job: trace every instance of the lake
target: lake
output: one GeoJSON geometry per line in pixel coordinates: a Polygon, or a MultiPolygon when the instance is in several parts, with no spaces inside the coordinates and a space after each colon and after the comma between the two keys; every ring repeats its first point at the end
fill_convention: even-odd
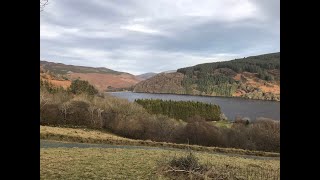
{"type": "Polygon", "coordinates": [[[230,120],[234,120],[236,116],[248,117],[253,120],[259,117],[270,118],[276,120],[280,120],[280,102],[273,101],[255,100],[240,98],[232,97],[218,97],[198,96],[186,95],[164,94],[138,93],[130,92],[109,92],[110,95],[115,96],[121,98],[127,99],[132,102],[136,99],[160,99],[164,100],[185,101],[197,101],[207,103],[215,104],[220,106],[222,111],[227,117],[230,120]]]}

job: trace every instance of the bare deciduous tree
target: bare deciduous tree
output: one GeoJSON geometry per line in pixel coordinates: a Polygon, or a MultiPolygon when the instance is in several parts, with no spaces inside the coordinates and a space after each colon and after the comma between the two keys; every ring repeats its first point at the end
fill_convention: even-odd
{"type": "Polygon", "coordinates": [[[98,114],[98,118],[101,118],[101,115],[104,110],[103,110],[99,108],[97,110],[98,114]]]}
{"type": "Polygon", "coordinates": [[[90,104],[88,108],[89,113],[90,111],[91,116],[91,120],[93,124],[95,124],[94,117],[94,111],[97,109],[95,105],[94,104],[90,104]]]}
{"type": "Polygon", "coordinates": [[[40,12],[42,12],[43,11],[45,6],[48,5],[48,0],[40,0],[40,12]]]}
{"type": "Polygon", "coordinates": [[[70,102],[66,102],[62,103],[59,107],[59,109],[64,116],[64,120],[66,124],[68,111],[69,110],[71,106],[70,102]]]}
{"type": "Polygon", "coordinates": [[[43,92],[40,93],[40,109],[43,109],[44,106],[49,103],[51,99],[47,96],[49,96],[48,93],[43,91],[43,92]]]}

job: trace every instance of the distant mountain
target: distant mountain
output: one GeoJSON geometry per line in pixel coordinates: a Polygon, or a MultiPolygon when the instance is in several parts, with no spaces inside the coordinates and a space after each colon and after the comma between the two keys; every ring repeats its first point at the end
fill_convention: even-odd
{"type": "Polygon", "coordinates": [[[161,73],[149,79],[142,81],[135,85],[134,92],[162,93],[185,94],[197,95],[216,96],[243,97],[253,99],[275,100],[280,102],[280,52],[274,53],[248,57],[229,61],[219,62],[200,64],[195,66],[178,69],[177,72],[169,73],[161,73]]]}
{"type": "Polygon", "coordinates": [[[120,72],[116,71],[103,67],[88,67],[84,66],[66,65],[61,63],[57,63],[45,61],[40,61],[40,66],[41,66],[45,69],[57,74],[61,74],[80,73],[95,73],[114,74],[123,74],[123,72],[120,72]]]}
{"type": "Polygon", "coordinates": [[[148,72],[150,73],[146,73],[135,76],[142,80],[145,80],[150,78],[156,75],[158,73],[148,72]]]}
{"type": "Polygon", "coordinates": [[[71,83],[72,80],[77,79],[87,80],[91,84],[95,86],[98,90],[102,91],[106,91],[124,88],[129,88],[134,85],[141,81],[141,80],[137,78],[133,75],[125,72],[114,71],[114,70],[103,67],[88,67],[84,66],[66,65],[61,63],[57,63],[45,61],[40,61],[40,78],[48,80],[54,84],[58,86],[63,84],[63,87],[68,87],[71,83]]]}
{"type": "Polygon", "coordinates": [[[162,72],[163,73],[170,73],[177,72],[177,70],[170,70],[162,72]]]}

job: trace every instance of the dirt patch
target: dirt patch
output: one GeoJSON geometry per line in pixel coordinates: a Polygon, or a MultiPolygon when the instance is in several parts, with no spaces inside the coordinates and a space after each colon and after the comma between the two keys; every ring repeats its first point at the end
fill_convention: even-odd
{"type": "Polygon", "coordinates": [[[238,74],[232,78],[235,80],[240,81],[241,79],[241,74],[238,74]]]}
{"type": "Polygon", "coordinates": [[[71,83],[71,81],[65,81],[53,80],[49,80],[49,82],[56,86],[60,86],[64,88],[66,88],[70,87],[71,83]]]}

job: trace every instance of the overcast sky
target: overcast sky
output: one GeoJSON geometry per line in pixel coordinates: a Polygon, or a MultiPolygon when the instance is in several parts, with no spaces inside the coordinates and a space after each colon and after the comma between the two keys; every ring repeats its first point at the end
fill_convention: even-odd
{"type": "Polygon", "coordinates": [[[55,62],[60,62],[66,64],[79,65],[95,67],[106,67],[114,70],[128,72],[136,75],[148,72],[160,72],[194,65],[202,63],[229,60],[236,58],[280,51],[280,0],[144,0],[49,0],[49,4],[40,15],[40,59],[55,62]]]}

